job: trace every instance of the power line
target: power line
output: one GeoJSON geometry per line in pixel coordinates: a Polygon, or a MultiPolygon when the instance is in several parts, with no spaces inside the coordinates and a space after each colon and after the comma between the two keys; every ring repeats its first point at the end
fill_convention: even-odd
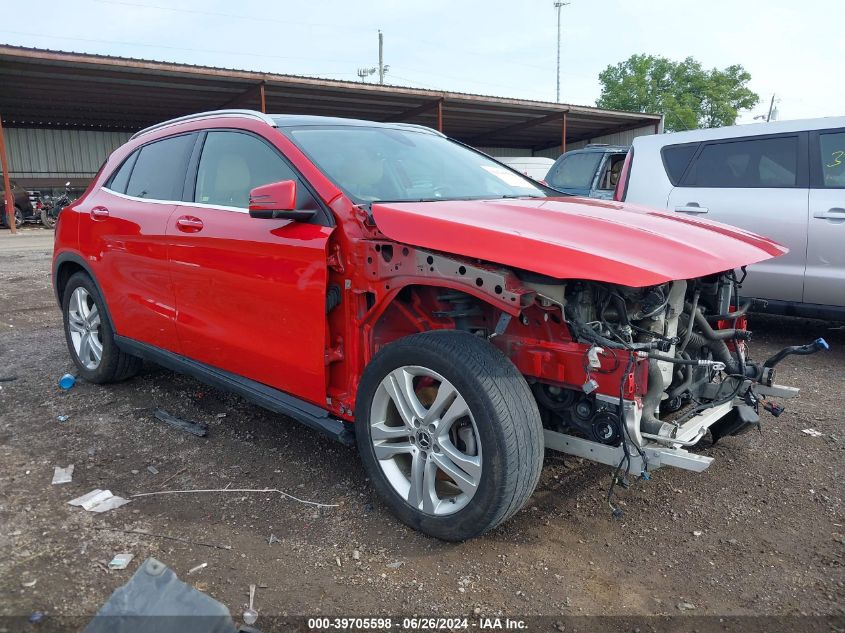
{"type": "MultiPolygon", "coordinates": [[[[302,57],[281,56],[269,54],[217,49],[207,49],[175,46],[166,44],[154,44],[138,42],[106,40],[91,38],[86,38],[49,34],[51,40],[55,39],[114,45],[123,45],[193,52],[209,53],[227,55],[237,55],[251,57],[258,57],[297,61],[314,61],[336,63],[345,65],[346,61],[342,60],[302,57]]],[[[47,37],[47,34],[4,29],[0,29],[0,32],[31,37],[47,37]]]]}
{"type": "MultiPolygon", "coordinates": [[[[299,22],[268,17],[264,15],[258,16],[211,11],[149,4],[124,0],[92,0],[97,3],[120,6],[124,6],[180,13],[256,21],[264,23],[271,22],[289,25],[295,25],[313,27],[319,27],[342,30],[371,31],[370,27],[359,26],[337,25],[325,23],[319,23],[299,22]]],[[[548,67],[518,62],[508,59],[497,60],[497,63],[535,69],[546,72],[548,67]]],[[[443,50],[443,42],[434,42],[417,38],[402,38],[406,41],[433,46],[439,50],[443,50]]],[[[460,54],[483,57],[489,61],[489,54],[462,49],[460,54]]],[[[561,74],[592,80],[595,77],[569,72],[564,72],[561,74]]],[[[558,63],[558,74],[561,75],[558,63]]]]}
{"type": "Polygon", "coordinates": [[[264,23],[270,22],[291,25],[349,30],[370,30],[369,27],[342,26],[323,23],[316,23],[300,22],[270,17],[265,14],[258,16],[195,9],[148,4],[123,0],[92,0],[97,3],[132,7],[198,15],[257,21],[264,23]]]}

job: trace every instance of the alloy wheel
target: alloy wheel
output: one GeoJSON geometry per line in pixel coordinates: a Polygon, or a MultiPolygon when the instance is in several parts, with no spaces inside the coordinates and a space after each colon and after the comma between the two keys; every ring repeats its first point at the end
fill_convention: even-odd
{"type": "Polygon", "coordinates": [[[99,365],[102,359],[103,349],[101,334],[101,320],[98,307],[90,294],[84,287],[79,286],[73,291],[68,308],[68,324],[71,340],[77,357],[82,365],[89,370],[95,370],[99,365]]]}
{"type": "Polygon", "coordinates": [[[482,464],[480,436],[471,412],[464,398],[450,382],[435,371],[419,366],[404,366],[390,372],[381,382],[373,399],[370,412],[370,437],[378,464],[391,486],[409,505],[427,514],[448,515],[458,511],[467,505],[478,489],[481,480],[482,464]]]}

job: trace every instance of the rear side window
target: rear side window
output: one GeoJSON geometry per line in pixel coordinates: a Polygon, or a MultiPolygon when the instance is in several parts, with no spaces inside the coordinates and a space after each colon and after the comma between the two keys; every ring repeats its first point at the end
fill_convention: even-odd
{"type": "Polygon", "coordinates": [[[819,142],[823,187],[840,188],[845,187],[845,132],[836,132],[834,133],[821,133],[819,136],[819,142]]]}
{"type": "Polygon", "coordinates": [[[106,187],[116,192],[125,193],[129,178],[133,168],[139,152],[136,151],[128,157],[106,183],[106,187]]]}
{"type": "Polygon", "coordinates": [[[574,153],[562,156],[557,164],[553,166],[546,179],[549,185],[555,188],[569,188],[590,189],[592,185],[599,164],[603,157],[602,152],[587,152],[583,153],[574,153]]]}
{"type": "Polygon", "coordinates": [[[691,160],[699,146],[698,142],[688,144],[667,146],[662,149],[662,158],[667,175],[671,183],[676,186],[680,183],[683,176],[691,160]]]}
{"type": "MultiPolygon", "coordinates": [[[[222,131],[208,133],[198,168],[195,193],[195,202],[220,206],[248,208],[250,189],[266,184],[286,180],[294,180],[301,184],[295,172],[269,144],[254,136],[239,132],[222,131]]],[[[297,186],[297,208],[312,208],[313,201],[303,199],[312,197],[303,186],[297,186]]]]}
{"type": "Polygon", "coordinates": [[[798,136],[785,136],[773,138],[752,139],[715,143],[705,145],[694,160],[683,179],[682,186],[722,188],[779,188],[796,186],[798,169],[798,136]]]}
{"type": "Polygon", "coordinates": [[[181,200],[184,185],[187,161],[196,137],[193,133],[157,141],[144,146],[140,149],[126,189],[126,194],[141,198],[163,200],[181,200]]]}

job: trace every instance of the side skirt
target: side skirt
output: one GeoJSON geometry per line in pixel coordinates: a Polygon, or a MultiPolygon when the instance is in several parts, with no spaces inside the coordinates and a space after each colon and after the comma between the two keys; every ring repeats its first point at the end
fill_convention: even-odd
{"type": "MultiPolygon", "coordinates": [[[[845,319],[845,307],[819,304],[809,304],[794,302],[789,302],[767,299],[768,304],[765,308],[755,309],[754,312],[758,313],[780,315],[793,317],[812,318],[826,320],[841,320],[845,319]]],[[[740,302],[744,302],[748,298],[740,297],[740,302]]]]}
{"type": "Polygon", "coordinates": [[[237,394],[245,399],[266,409],[292,418],[309,427],[325,434],[345,445],[350,446],[355,444],[354,433],[348,424],[331,416],[328,411],[276,389],[263,384],[130,338],[115,335],[116,344],[124,351],[179,373],[189,375],[210,386],[237,394]]]}

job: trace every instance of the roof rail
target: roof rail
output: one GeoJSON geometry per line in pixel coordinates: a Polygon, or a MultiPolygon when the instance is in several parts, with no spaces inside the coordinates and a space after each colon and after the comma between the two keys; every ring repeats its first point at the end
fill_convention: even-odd
{"type": "Polygon", "coordinates": [[[275,121],[269,116],[265,114],[254,110],[242,109],[227,109],[223,110],[210,111],[192,114],[172,119],[152,125],[137,132],[130,138],[133,139],[153,131],[172,125],[185,122],[210,118],[233,117],[246,117],[261,121],[273,127],[277,127],[275,121]]]}

